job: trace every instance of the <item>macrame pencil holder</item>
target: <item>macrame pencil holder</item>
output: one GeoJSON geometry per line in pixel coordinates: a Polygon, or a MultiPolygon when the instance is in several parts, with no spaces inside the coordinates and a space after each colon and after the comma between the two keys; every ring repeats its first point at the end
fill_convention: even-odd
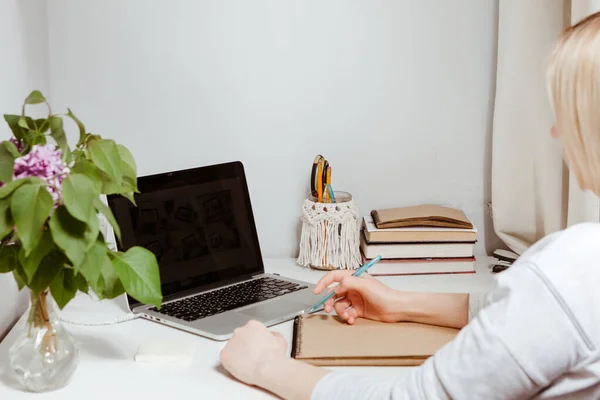
{"type": "Polygon", "coordinates": [[[361,260],[359,244],[359,223],[360,219],[358,210],[350,194],[345,192],[335,192],[336,203],[325,203],[319,202],[312,196],[305,200],[302,207],[302,229],[299,256],[297,262],[303,266],[322,270],[345,269],[355,269],[359,267],[361,260]]]}

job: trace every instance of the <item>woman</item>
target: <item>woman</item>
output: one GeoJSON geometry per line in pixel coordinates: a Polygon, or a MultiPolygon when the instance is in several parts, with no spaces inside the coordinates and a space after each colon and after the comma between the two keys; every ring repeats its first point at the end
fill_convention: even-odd
{"type": "MultiPolygon", "coordinates": [[[[497,277],[495,290],[482,301],[466,294],[436,294],[396,292],[373,278],[354,278],[346,271],[329,272],[317,285],[315,291],[320,294],[330,283],[339,282],[335,289],[336,297],[346,297],[334,304],[332,299],[325,307],[326,313],[334,310],[351,325],[357,317],[389,322],[410,321],[462,328],[456,338],[421,365],[394,381],[380,381],[368,376],[341,371],[331,372],[286,357],[286,342],[280,335],[272,333],[259,323],[251,322],[238,330],[221,353],[222,364],[235,377],[246,383],[260,386],[286,399],[447,399],[542,398],[547,399],[600,398],[600,224],[587,223],[575,226],[542,239],[531,248],[508,270],[497,277]]],[[[580,186],[600,194],[600,14],[595,14],[566,30],[552,55],[548,71],[548,86],[555,119],[552,135],[560,139],[568,165],[577,177],[580,186]]]]}

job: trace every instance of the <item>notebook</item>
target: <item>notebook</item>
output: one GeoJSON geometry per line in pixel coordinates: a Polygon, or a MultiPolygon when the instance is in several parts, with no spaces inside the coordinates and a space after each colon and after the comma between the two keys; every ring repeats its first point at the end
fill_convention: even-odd
{"type": "MultiPolygon", "coordinates": [[[[373,276],[387,276],[404,275],[427,274],[473,273],[475,273],[475,267],[476,257],[469,258],[442,258],[436,259],[428,258],[406,259],[383,259],[369,269],[368,273],[373,276]]],[[[363,263],[371,261],[362,254],[363,263]]]]}
{"type": "Polygon", "coordinates": [[[476,239],[477,230],[474,226],[472,229],[433,227],[414,227],[396,228],[378,229],[374,222],[372,216],[368,215],[363,218],[363,227],[368,243],[375,243],[422,242],[474,242],[476,239]]]}
{"type": "Polygon", "coordinates": [[[426,205],[374,210],[371,214],[378,229],[392,228],[426,226],[433,227],[439,227],[473,229],[472,224],[463,211],[448,207],[437,205],[426,205]]]}
{"type": "Polygon", "coordinates": [[[442,242],[430,243],[368,243],[363,231],[360,238],[360,248],[365,257],[370,259],[374,258],[378,255],[385,259],[412,258],[469,258],[474,256],[474,248],[475,242],[441,243],[442,242]]]}
{"type": "Polygon", "coordinates": [[[454,339],[459,331],[458,329],[406,322],[398,323],[384,323],[360,318],[352,325],[343,322],[339,317],[321,314],[301,315],[295,319],[292,346],[292,357],[314,365],[325,366],[416,366],[422,363],[444,345],[454,339]]]}

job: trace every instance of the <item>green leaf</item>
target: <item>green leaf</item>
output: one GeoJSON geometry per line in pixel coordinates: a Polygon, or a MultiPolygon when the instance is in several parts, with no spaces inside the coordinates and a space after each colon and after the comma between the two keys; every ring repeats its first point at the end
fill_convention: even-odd
{"type": "Polygon", "coordinates": [[[100,234],[98,239],[86,253],[82,262],[75,270],[75,273],[82,274],[89,283],[93,286],[96,284],[100,276],[103,262],[107,252],[107,246],[101,238],[100,234]]]}
{"type": "Polygon", "coordinates": [[[57,251],[52,251],[43,259],[39,266],[28,287],[35,293],[38,294],[47,289],[59,273],[64,269],[65,259],[61,253],[57,251]]]}
{"type": "Polygon", "coordinates": [[[18,260],[17,259],[19,251],[19,246],[15,245],[8,245],[0,247],[0,273],[6,273],[14,270],[18,264],[18,260]]]}
{"type": "Polygon", "coordinates": [[[50,128],[51,132],[50,135],[56,142],[62,153],[62,157],[64,161],[69,165],[72,159],[70,150],[68,144],[67,138],[63,126],[63,119],[57,116],[50,117],[50,128]]]}
{"type": "MultiPolygon", "coordinates": [[[[121,188],[121,193],[139,193],[139,191],[137,185],[137,179],[135,178],[131,178],[130,176],[124,175],[123,180],[121,188]]],[[[126,169],[129,167],[125,167],[124,169],[124,173],[125,175],[126,169]]]]}
{"type": "Polygon", "coordinates": [[[68,116],[76,123],[78,127],[80,132],[80,136],[78,144],[82,144],[85,140],[86,132],[84,124],[74,115],[70,109],[68,109],[68,111],[67,116],[68,116]]]}
{"type": "Polygon", "coordinates": [[[40,133],[44,133],[48,130],[49,126],[48,119],[42,118],[40,119],[36,119],[34,122],[35,125],[37,129],[40,133]]]}
{"type": "Polygon", "coordinates": [[[104,194],[118,194],[122,191],[122,187],[121,186],[116,184],[107,174],[101,171],[100,170],[101,174],[102,184],[102,188],[101,193],[104,194]]]}
{"type": "Polygon", "coordinates": [[[84,175],[91,179],[94,183],[96,187],[95,191],[100,192],[102,188],[103,182],[102,174],[100,170],[89,161],[85,159],[80,159],[82,160],[77,161],[70,172],[84,175]]]}
{"type": "Polygon", "coordinates": [[[14,135],[16,139],[29,143],[29,140],[31,137],[30,127],[33,127],[34,120],[29,117],[25,117],[20,115],[16,115],[4,114],[4,118],[14,135]]]}
{"type": "Polygon", "coordinates": [[[127,166],[130,173],[130,177],[135,179],[137,176],[137,167],[134,158],[132,154],[125,146],[118,144],[117,146],[120,157],[124,166],[124,177],[125,175],[125,166],[127,166]]]}
{"type": "Polygon", "coordinates": [[[97,284],[94,290],[101,298],[112,299],[117,297],[124,293],[125,293],[125,288],[115,272],[115,269],[108,255],[105,255],[102,266],[102,270],[97,284]]]}
{"type": "Polygon", "coordinates": [[[105,216],[112,227],[119,242],[121,241],[121,232],[120,228],[112,211],[98,196],[94,200],[94,206],[97,211],[101,213],[105,216]]]}
{"type": "Polygon", "coordinates": [[[114,141],[105,139],[101,139],[97,140],[93,140],[89,142],[87,150],[92,161],[96,167],[108,175],[115,184],[120,187],[123,175],[122,164],[118,149],[114,141]]]}
{"type": "Polygon", "coordinates": [[[36,90],[34,90],[29,94],[25,100],[25,104],[38,104],[43,103],[47,101],[46,99],[40,91],[36,90]]]}
{"type": "Polygon", "coordinates": [[[116,272],[128,294],[144,304],[151,304],[159,307],[162,301],[160,278],[158,265],[154,254],[145,248],[134,246],[123,254],[116,253],[112,253],[113,257],[112,263],[116,272]]]}
{"type": "Polygon", "coordinates": [[[76,285],[78,290],[84,293],[88,294],[89,291],[89,287],[88,283],[83,275],[79,274],[78,274],[74,276],[75,282],[76,285]]]}
{"type": "Polygon", "coordinates": [[[18,126],[27,130],[30,130],[33,126],[33,120],[28,118],[24,116],[20,116],[18,122],[18,126]],[[31,126],[30,124],[31,122],[31,126]]]}
{"type": "Polygon", "coordinates": [[[14,223],[12,217],[10,213],[10,199],[4,198],[6,199],[0,199],[0,240],[5,238],[12,231],[14,223]]]}
{"type": "Polygon", "coordinates": [[[30,142],[31,146],[38,145],[43,146],[47,144],[47,140],[46,135],[42,134],[35,134],[32,138],[30,142]]]}
{"type": "Polygon", "coordinates": [[[23,129],[18,125],[20,117],[21,116],[17,115],[4,114],[4,118],[13,133],[13,134],[18,140],[22,140],[23,138],[23,129]]]}
{"type": "Polygon", "coordinates": [[[95,242],[99,232],[99,225],[97,216],[95,215],[89,220],[87,224],[76,219],[70,214],[64,205],[60,205],[54,212],[49,221],[50,232],[55,243],[66,255],[72,263],[75,268],[79,268],[84,260],[86,252],[95,242]]]}
{"type": "Polygon", "coordinates": [[[130,192],[126,192],[128,193],[122,193],[122,196],[130,200],[130,201],[133,205],[137,206],[136,202],[135,201],[134,193],[130,192]]]}
{"type": "Polygon", "coordinates": [[[122,178],[122,182],[118,183],[115,179],[105,172],[102,172],[102,178],[103,182],[102,191],[103,194],[121,194],[130,192],[134,193],[138,193],[137,180],[137,168],[133,157],[127,148],[121,145],[117,145],[120,159],[121,157],[122,178]]]}
{"type": "Polygon", "coordinates": [[[4,199],[10,195],[18,188],[24,184],[28,183],[41,184],[45,183],[39,178],[29,177],[31,178],[24,178],[13,181],[11,181],[0,187],[0,199],[4,199]]]}
{"type": "Polygon", "coordinates": [[[24,276],[24,271],[23,273],[22,268],[18,263],[13,270],[12,272],[15,280],[18,286],[19,291],[20,290],[24,287],[26,286],[23,276],[24,276]]]}
{"type": "Polygon", "coordinates": [[[137,167],[134,160],[133,156],[127,147],[123,146],[122,144],[118,144],[117,147],[119,150],[119,155],[124,164],[128,166],[129,168],[133,173],[133,174],[134,179],[137,175],[137,167]]]}
{"type": "Polygon", "coordinates": [[[38,243],[42,237],[44,224],[48,218],[53,206],[53,200],[45,185],[30,183],[22,186],[15,190],[11,198],[11,204],[10,209],[15,222],[16,230],[25,250],[25,254],[28,255],[38,243]]]}
{"type": "Polygon", "coordinates": [[[34,140],[37,136],[37,134],[35,131],[25,130],[24,128],[22,137],[23,137],[22,141],[24,144],[24,148],[23,153],[26,154],[29,152],[34,144],[34,140]]]}
{"type": "Polygon", "coordinates": [[[71,215],[82,222],[87,222],[94,211],[94,200],[98,198],[99,194],[96,190],[96,186],[93,180],[82,174],[71,174],[62,182],[62,189],[64,204],[71,215]]]}
{"type": "Polygon", "coordinates": [[[78,288],[76,280],[74,276],[73,270],[63,268],[61,272],[55,278],[50,286],[50,290],[53,298],[61,310],[75,297],[78,288]]]}
{"type": "Polygon", "coordinates": [[[16,146],[13,142],[9,141],[3,141],[2,143],[6,149],[10,152],[14,159],[21,157],[21,155],[16,146]]]}
{"type": "Polygon", "coordinates": [[[54,244],[50,232],[47,230],[44,231],[40,240],[36,247],[31,252],[28,256],[25,253],[25,249],[21,248],[19,255],[19,259],[25,274],[26,282],[31,282],[41,262],[51,250],[54,244]]]}
{"type": "Polygon", "coordinates": [[[14,166],[15,158],[11,151],[7,146],[3,145],[4,146],[0,146],[0,181],[6,183],[12,181],[14,170],[14,166]]]}

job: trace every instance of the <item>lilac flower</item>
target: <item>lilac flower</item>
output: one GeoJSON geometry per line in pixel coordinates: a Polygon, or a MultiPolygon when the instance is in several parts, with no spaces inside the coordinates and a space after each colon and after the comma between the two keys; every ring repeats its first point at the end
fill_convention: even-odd
{"type": "Polygon", "coordinates": [[[8,140],[14,144],[19,152],[22,152],[24,145],[23,141],[21,141],[15,138],[16,137],[12,137],[8,140]]]}
{"type": "Polygon", "coordinates": [[[47,183],[47,188],[51,195],[56,207],[62,199],[61,190],[63,181],[70,171],[66,164],[61,160],[61,151],[57,149],[55,145],[51,144],[43,145],[35,145],[29,153],[15,160],[13,179],[14,180],[30,177],[39,177],[47,183]]]}

